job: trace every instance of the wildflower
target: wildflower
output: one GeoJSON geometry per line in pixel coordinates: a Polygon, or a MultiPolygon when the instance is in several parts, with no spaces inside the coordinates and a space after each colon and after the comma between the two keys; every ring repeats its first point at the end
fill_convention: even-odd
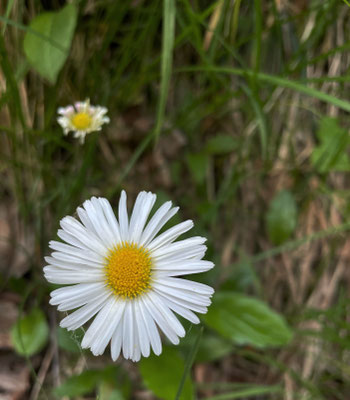
{"type": "Polygon", "coordinates": [[[44,269],[45,278],[51,283],[69,285],[55,290],[51,294],[50,304],[58,306],[59,312],[77,309],[61,321],[60,326],[74,331],[95,316],[93,321],[87,330],[81,344],[83,348],[90,348],[94,355],[102,355],[110,341],[112,359],[116,360],[122,351],[124,358],[138,361],[142,356],[149,357],[151,347],[155,354],[159,355],[163,349],[158,328],[174,344],[179,344],[179,337],[185,336],[185,331],[174,312],[195,324],[199,323],[199,318],[192,312],[206,313],[214,290],[207,285],[182,278],[179,276],[207,271],[214,267],[213,263],[202,259],[206,251],[205,238],[197,236],[182,240],[175,241],[180,235],[193,228],[193,222],[188,220],[178,224],[159,234],[160,229],[178,212],[178,207],[173,207],[170,201],[163,204],[146,223],[157,196],[150,192],[140,192],[137,198],[129,221],[127,210],[127,197],[123,190],[119,202],[118,221],[107,199],[93,197],[83,203],[83,207],[77,207],[77,213],[81,222],[70,216],[63,218],[60,223],[62,229],[58,230],[58,235],[65,243],[51,240],[50,247],[53,251],[50,257],[44,258],[48,264],[44,269]]]}
{"type": "Polygon", "coordinates": [[[70,105],[64,108],[60,107],[58,111],[59,116],[57,120],[63,129],[66,136],[69,131],[74,131],[74,138],[79,138],[81,143],[84,143],[86,134],[96,131],[100,131],[103,124],[105,123],[109,123],[110,119],[105,115],[107,112],[107,108],[99,106],[91,106],[88,98],[85,102],[75,102],[74,107],[70,105]]]}

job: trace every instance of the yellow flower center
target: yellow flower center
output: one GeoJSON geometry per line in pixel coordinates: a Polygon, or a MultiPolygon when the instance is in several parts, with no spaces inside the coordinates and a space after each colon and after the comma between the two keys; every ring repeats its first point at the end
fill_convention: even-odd
{"type": "Polygon", "coordinates": [[[107,263],[105,268],[106,282],[115,295],[131,299],[138,296],[150,288],[152,261],[148,251],[144,247],[131,243],[124,242],[109,250],[109,254],[106,258],[107,263]]]}
{"type": "Polygon", "coordinates": [[[72,117],[71,121],[74,126],[77,130],[84,130],[88,129],[91,125],[92,119],[90,115],[85,112],[79,112],[72,117]]]}

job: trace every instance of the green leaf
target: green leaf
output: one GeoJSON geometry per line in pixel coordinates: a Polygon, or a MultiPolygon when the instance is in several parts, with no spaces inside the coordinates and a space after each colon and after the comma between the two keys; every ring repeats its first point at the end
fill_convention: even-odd
{"type": "Polygon", "coordinates": [[[98,392],[99,394],[97,398],[100,400],[124,400],[125,398],[120,390],[116,389],[114,384],[104,381],[99,386],[99,390],[98,392]]]}
{"type": "Polygon", "coordinates": [[[226,340],[224,340],[220,337],[212,334],[207,334],[202,337],[196,358],[196,361],[201,362],[209,362],[217,360],[224,357],[232,352],[232,344],[226,340]]]}
{"type": "Polygon", "coordinates": [[[52,83],[56,82],[58,74],[63,66],[67,58],[73,37],[77,20],[77,7],[73,4],[69,4],[58,12],[49,12],[41,14],[32,20],[24,39],[24,52],[29,62],[40,75],[47,79],[52,83]]]}
{"type": "Polygon", "coordinates": [[[242,294],[229,292],[219,292],[215,296],[207,314],[203,318],[205,323],[224,337],[230,339],[233,343],[241,345],[248,344],[260,348],[279,346],[286,345],[291,339],[292,333],[282,316],[269,308],[266,304],[255,298],[249,297],[242,294]]]}
{"type": "MultiPolygon", "coordinates": [[[[179,355],[177,350],[172,347],[164,347],[162,354],[159,356],[152,355],[148,358],[143,358],[139,364],[142,377],[145,384],[155,395],[163,400],[173,400],[177,393],[178,387],[182,377],[185,366],[185,362],[179,355]]],[[[193,399],[193,389],[191,379],[187,376],[180,399],[184,400],[193,399]]]]}
{"type": "Polygon", "coordinates": [[[326,117],[321,120],[317,136],[320,142],[319,146],[315,147],[311,156],[311,161],[313,165],[319,173],[326,173],[332,170],[337,171],[350,171],[350,162],[348,154],[346,152],[349,142],[348,132],[339,126],[337,120],[329,117],[326,117]]]}
{"type": "Polygon", "coordinates": [[[67,396],[71,397],[83,395],[89,393],[93,391],[97,384],[101,379],[101,370],[87,370],[78,375],[71,376],[62,384],[58,387],[54,389],[54,393],[59,397],[67,396]]]}
{"type": "Polygon", "coordinates": [[[226,135],[218,135],[214,137],[208,140],[208,141],[205,148],[206,152],[213,155],[218,155],[225,154],[229,153],[238,148],[239,144],[237,140],[235,140],[232,136],[226,135]]]}
{"type": "MultiPolygon", "coordinates": [[[[229,340],[225,339],[218,335],[211,332],[205,331],[203,334],[199,343],[198,350],[195,359],[198,362],[209,362],[217,360],[231,353],[233,348],[232,344],[229,340]]],[[[182,340],[179,346],[182,353],[185,357],[187,356],[195,344],[198,334],[200,327],[196,326],[192,326],[188,331],[187,335],[182,340]]]]}
{"type": "Polygon", "coordinates": [[[44,313],[39,309],[33,309],[29,314],[18,320],[11,330],[11,339],[17,354],[30,356],[40,351],[46,345],[49,335],[49,328],[44,313]]]}
{"type": "Polygon", "coordinates": [[[269,206],[266,218],[267,229],[270,240],[276,245],[279,245],[286,241],[292,234],[295,230],[297,223],[297,209],[295,199],[291,192],[286,190],[282,190],[274,197],[269,206]]]}
{"type": "Polygon", "coordinates": [[[191,173],[194,180],[197,184],[202,184],[204,181],[206,176],[209,159],[208,160],[208,155],[203,153],[198,153],[194,154],[189,154],[187,159],[189,168],[191,173]]]}
{"type": "Polygon", "coordinates": [[[80,344],[83,336],[83,331],[81,330],[77,330],[73,332],[67,330],[60,327],[58,327],[57,332],[58,343],[59,347],[69,352],[74,353],[81,353],[82,351],[80,344]]]}

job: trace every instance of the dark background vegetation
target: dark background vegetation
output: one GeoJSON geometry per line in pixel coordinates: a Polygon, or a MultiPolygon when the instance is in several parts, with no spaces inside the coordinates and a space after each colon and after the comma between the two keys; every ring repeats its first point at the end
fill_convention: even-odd
{"type": "Polygon", "coordinates": [[[175,398],[186,368],[191,366],[181,398],[218,399],[303,399],[344,400],[350,398],[349,335],[350,242],[349,237],[349,124],[350,8],[345,0],[255,0],[250,1],[228,0],[211,1],[195,0],[84,0],[75,3],[78,14],[67,19],[74,22],[70,41],[65,22],[41,38],[27,31],[32,21],[44,12],[60,12],[66,1],[12,0],[0,2],[0,180],[0,399],[98,398],[102,400],[175,398]],[[166,347],[163,355],[135,364],[122,359],[113,364],[108,354],[97,358],[79,348],[81,332],[71,334],[57,328],[61,316],[48,303],[51,288],[43,278],[42,270],[49,240],[55,238],[59,220],[92,195],[107,197],[115,208],[122,188],[128,192],[131,205],[140,190],[156,191],[160,203],[169,199],[181,207],[180,218],[193,218],[196,232],[209,238],[206,258],[216,262],[216,268],[199,279],[217,288],[218,299],[204,322],[204,331],[186,324],[188,334],[178,347],[166,347]],[[111,123],[99,133],[89,134],[83,147],[70,136],[65,138],[56,121],[56,108],[84,99],[108,107],[111,123]],[[55,75],[54,51],[67,56],[55,75]],[[241,323],[243,332],[236,334],[241,323]],[[277,326],[270,318],[277,317],[277,326]]]}

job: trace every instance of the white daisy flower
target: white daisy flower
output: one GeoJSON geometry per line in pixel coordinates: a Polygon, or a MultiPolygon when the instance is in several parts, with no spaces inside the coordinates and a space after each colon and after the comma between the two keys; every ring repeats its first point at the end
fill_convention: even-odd
{"type": "Polygon", "coordinates": [[[84,143],[86,134],[96,131],[100,131],[103,124],[110,122],[110,119],[105,115],[107,112],[107,108],[99,106],[91,106],[88,98],[85,102],[76,102],[74,106],[70,105],[66,107],[59,107],[58,112],[59,116],[57,120],[63,129],[66,136],[69,131],[74,131],[74,138],[79,138],[81,143],[84,143]]]}
{"type": "Polygon", "coordinates": [[[94,317],[93,321],[87,330],[81,344],[83,348],[90,348],[94,355],[102,355],[110,341],[112,359],[116,361],[122,351],[124,358],[139,361],[141,356],[148,357],[151,349],[158,355],[162,352],[162,347],[159,329],[174,344],[179,344],[179,337],[185,336],[185,330],[173,312],[196,324],[200,322],[194,311],[198,313],[206,313],[214,290],[207,285],[181,278],[182,275],[199,273],[210,270],[214,265],[211,261],[201,260],[206,251],[205,238],[199,236],[177,241],[178,237],[193,227],[193,222],[189,220],[178,224],[158,235],[163,226],[177,213],[179,207],[173,207],[170,201],[163,204],[147,222],[157,196],[153,193],[142,192],[138,195],[130,219],[128,217],[126,192],[121,193],[117,219],[107,199],[94,197],[84,202],[83,207],[77,207],[77,213],[81,222],[70,216],[63,218],[60,223],[62,229],[58,230],[58,235],[65,243],[50,241],[50,247],[53,251],[50,257],[44,258],[48,264],[44,269],[45,278],[53,284],[71,285],[54,290],[51,294],[50,304],[58,306],[58,311],[76,310],[62,320],[60,326],[69,330],[75,330],[94,317]]]}

